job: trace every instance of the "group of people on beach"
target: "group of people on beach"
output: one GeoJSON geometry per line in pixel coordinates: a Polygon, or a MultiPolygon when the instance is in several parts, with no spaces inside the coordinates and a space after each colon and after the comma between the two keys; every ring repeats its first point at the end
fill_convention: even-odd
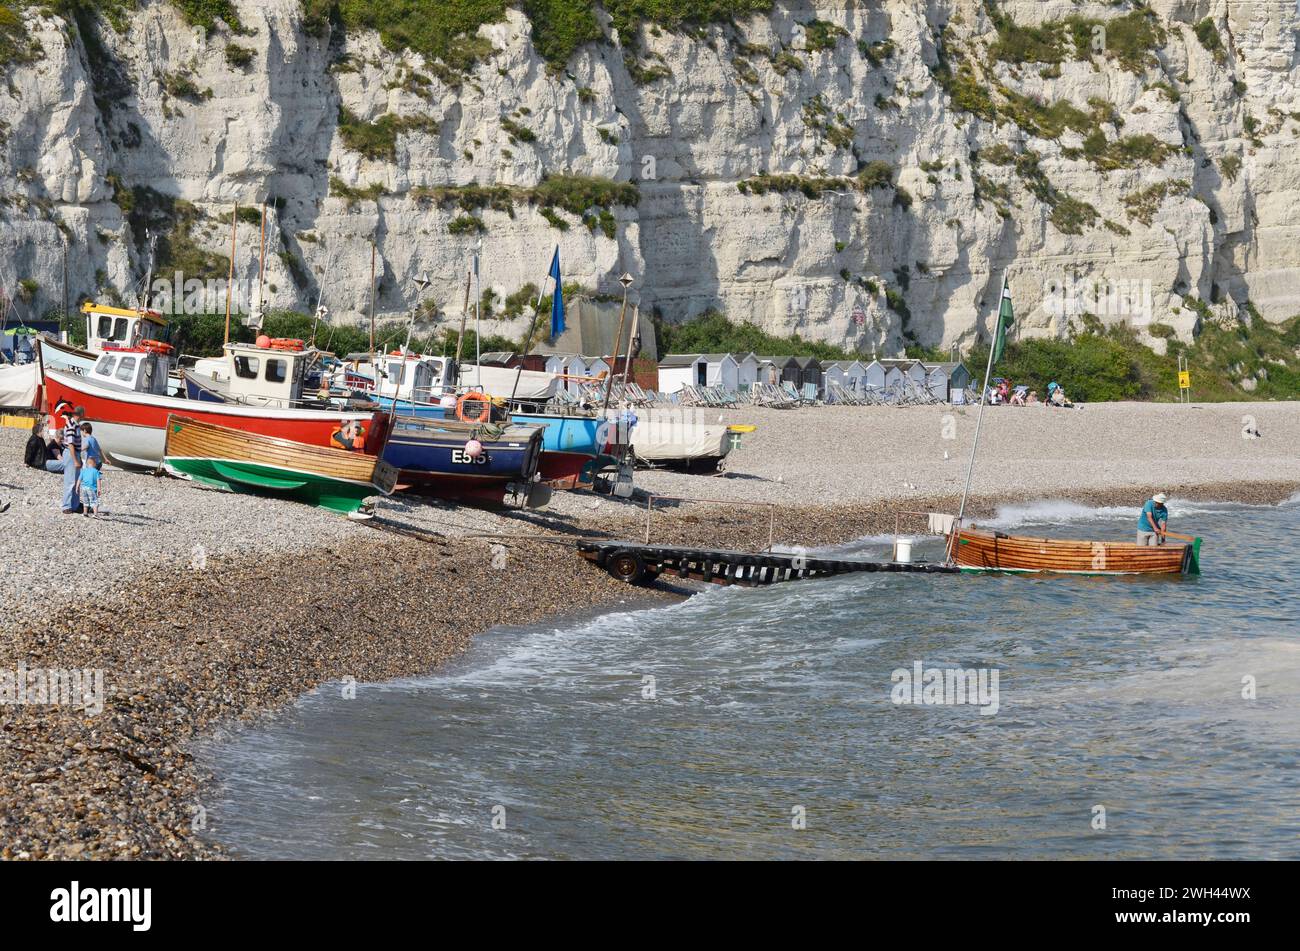
{"type": "Polygon", "coordinates": [[[1072,408],[1076,405],[1067,396],[1060,384],[1055,381],[1049,382],[1047,399],[1041,401],[1036,390],[1031,390],[1027,385],[1015,385],[1009,380],[1003,378],[995,381],[989,388],[987,398],[990,405],[1015,405],[1019,406],[1038,405],[1067,408],[1072,408]]]}
{"type": "Polygon", "coordinates": [[[63,475],[61,510],[63,514],[78,514],[98,516],[102,484],[103,453],[91,423],[84,421],[85,409],[61,399],[51,414],[39,416],[35,422],[25,450],[25,461],[28,466],[63,475]]]}

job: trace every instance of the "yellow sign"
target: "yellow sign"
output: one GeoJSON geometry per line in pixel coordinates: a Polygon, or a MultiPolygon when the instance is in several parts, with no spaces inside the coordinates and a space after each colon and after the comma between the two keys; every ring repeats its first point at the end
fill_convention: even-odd
{"type": "Polygon", "coordinates": [[[1190,371],[1179,371],[1178,377],[1179,389],[1190,389],[1190,371]]]}

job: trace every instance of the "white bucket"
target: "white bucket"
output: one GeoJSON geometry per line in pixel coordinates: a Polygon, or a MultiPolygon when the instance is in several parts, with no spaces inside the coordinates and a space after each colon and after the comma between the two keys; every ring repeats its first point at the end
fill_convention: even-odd
{"type": "Polygon", "coordinates": [[[894,540],[894,561],[900,563],[910,563],[912,559],[912,551],[913,539],[909,538],[901,537],[894,540]]]}

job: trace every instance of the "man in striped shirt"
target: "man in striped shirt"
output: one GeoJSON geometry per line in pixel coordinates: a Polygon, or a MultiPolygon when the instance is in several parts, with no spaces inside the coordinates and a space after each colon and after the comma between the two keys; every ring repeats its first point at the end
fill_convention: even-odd
{"type": "Polygon", "coordinates": [[[75,514],[80,507],[79,492],[79,484],[82,461],[81,457],[82,439],[80,424],[85,412],[83,407],[77,406],[66,414],[62,434],[64,478],[63,487],[62,512],[66,514],[75,514]]]}

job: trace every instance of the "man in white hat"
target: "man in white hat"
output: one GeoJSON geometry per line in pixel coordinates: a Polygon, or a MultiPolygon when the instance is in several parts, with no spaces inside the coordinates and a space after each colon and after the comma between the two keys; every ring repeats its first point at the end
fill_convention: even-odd
{"type": "Polygon", "coordinates": [[[1136,544],[1143,546],[1164,545],[1166,538],[1168,511],[1164,504],[1168,497],[1163,493],[1157,492],[1145,504],[1139,517],[1136,544]]]}

